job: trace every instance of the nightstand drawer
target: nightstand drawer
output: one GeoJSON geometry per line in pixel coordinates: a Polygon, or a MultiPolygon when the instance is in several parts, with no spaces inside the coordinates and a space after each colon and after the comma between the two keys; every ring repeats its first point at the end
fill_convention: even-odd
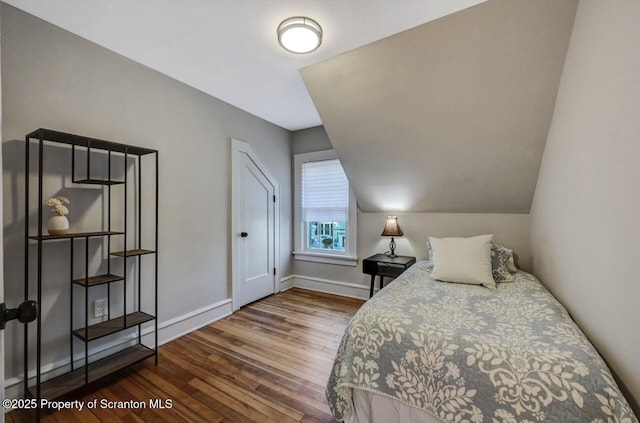
{"type": "Polygon", "coordinates": [[[388,273],[397,276],[416,262],[415,257],[401,256],[393,257],[389,257],[383,254],[377,254],[363,260],[362,264],[363,268],[363,273],[371,275],[377,275],[384,271],[385,275],[388,273]]]}
{"type": "Polygon", "coordinates": [[[388,263],[378,262],[376,267],[378,268],[376,273],[379,275],[391,277],[396,277],[403,273],[406,270],[407,266],[402,264],[392,264],[388,263]]]}

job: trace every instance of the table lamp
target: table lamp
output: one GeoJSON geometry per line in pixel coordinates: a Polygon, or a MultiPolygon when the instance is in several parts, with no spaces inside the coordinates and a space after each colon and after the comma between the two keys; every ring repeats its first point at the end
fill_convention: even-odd
{"type": "Polygon", "coordinates": [[[403,236],[403,232],[399,226],[397,220],[397,216],[387,216],[385,225],[381,236],[391,236],[391,240],[389,244],[390,251],[388,255],[390,257],[397,257],[395,254],[396,243],[395,242],[394,237],[399,236],[403,236]]]}

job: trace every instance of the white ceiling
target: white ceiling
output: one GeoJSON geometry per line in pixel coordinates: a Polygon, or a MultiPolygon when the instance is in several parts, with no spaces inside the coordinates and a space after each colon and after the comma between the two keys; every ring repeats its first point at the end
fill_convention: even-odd
{"type": "Polygon", "coordinates": [[[294,130],[320,125],[321,121],[298,70],[304,67],[479,3],[485,0],[181,0],[2,0],[9,4],[209,94],[282,127],[294,130]],[[283,19],[297,15],[309,16],[320,23],[324,30],[323,44],[317,51],[307,55],[294,55],[283,50],[277,43],[276,28],[283,19]]]}

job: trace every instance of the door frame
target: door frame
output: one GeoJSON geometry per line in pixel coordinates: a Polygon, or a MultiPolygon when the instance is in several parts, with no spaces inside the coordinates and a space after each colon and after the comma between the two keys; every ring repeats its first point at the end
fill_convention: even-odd
{"type": "Polygon", "coordinates": [[[240,223],[238,217],[241,211],[241,204],[239,196],[235,194],[241,192],[240,188],[241,154],[246,154],[272,186],[276,200],[273,204],[274,210],[273,216],[274,238],[273,250],[275,271],[273,292],[277,294],[280,290],[280,186],[277,180],[271,173],[268,168],[253,149],[249,143],[231,138],[231,166],[232,170],[231,185],[231,212],[230,221],[231,257],[232,307],[233,313],[240,308],[240,287],[241,265],[239,261],[240,233],[243,229],[238,227],[240,223]]]}

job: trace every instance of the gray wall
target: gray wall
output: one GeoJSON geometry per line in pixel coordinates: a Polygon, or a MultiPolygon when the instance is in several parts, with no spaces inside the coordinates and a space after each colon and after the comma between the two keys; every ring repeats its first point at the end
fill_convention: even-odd
{"type": "MultiPolygon", "coordinates": [[[[160,323],[213,304],[230,297],[230,138],[248,141],[284,188],[281,193],[281,275],[290,274],[291,231],[290,164],[290,133],[284,130],[152,70],[6,5],[2,5],[2,103],[4,110],[3,143],[4,229],[6,300],[14,305],[22,295],[24,200],[24,135],[38,127],[42,127],[154,148],[160,150],[160,290],[159,319],[160,323]]],[[[68,178],[70,155],[68,149],[48,148],[46,195],[65,194],[72,200],[70,219],[73,230],[94,229],[97,223],[87,216],[99,214],[103,206],[101,188],[71,186],[68,178]]],[[[50,345],[66,346],[68,298],[69,294],[67,244],[58,242],[57,246],[47,245],[48,255],[45,271],[55,276],[48,280],[42,308],[44,318],[58,323],[46,335],[50,345]]],[[[19,331],[14,328],[7,330],[7,379],[20,374],[21,352],[19,331]]],[[[63,359],[65,350],[51,348],[46,351],[45,363],[63,359]]],[[[92,265],[102,258],[99,246],[91,243],[92,265]]],[[[143,215],[154,214],[150,205],[143,208],[143,215]]]]}
{"type": "Polygon", "coordinates": [[[637,115],[640,108],[640,2],[631,0],[611,2],[583,0],[579,4],[551,127],[544,154],[531,214],[531,234],[534,272],[567,308],[584,331],[636,399],[635,412],[639,413],[637,402],[640,397],[640,337],[638,332],[640,287],[636,265],[640,252],[638,241],[640,237],[640,198],[637,184],[640,179],[640,120],[637,115]]]}
{"type": "Polygon", "coordinates": [[[333,149],[331,142],[323,126],[319,126],[293,132],[292,135],[291,151],[292,155],[311,152],[333,149]]]}
{"type": "MultiPolygon", "coordinates": [[[[397,240],[397,253],[403,255],[412,255],[422,259],[427,259],[426,240],[428,236],[469,236],[487,233],[493,233],[499,242],[515,251],[519,258],[519,266],[528,271],[530,262],[529,239],[529,214],[439,213],[413,213],[395,212],[390,209],[389,213],[358,212],[358,225],[357,254],[360,259],[388,250],[389,238],[378,236],[382,231],[387,214],[399,215],[399,223],[405,235],[397,240]]],[[[362,274],[361,267],[351,267],[294,260],[293,273],[298,275],[340,282],[354,283],[369,287],[369,277],[362,274]]],[[[332,144],[322,126],[293,132],[291,152],[295,154],[332,149],[332,144]]]]}

